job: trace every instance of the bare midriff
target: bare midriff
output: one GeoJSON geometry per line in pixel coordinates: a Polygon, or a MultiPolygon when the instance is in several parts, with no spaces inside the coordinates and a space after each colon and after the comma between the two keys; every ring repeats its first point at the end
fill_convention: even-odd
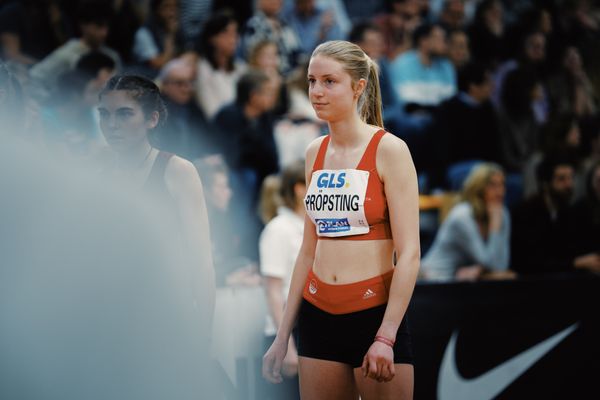
{"type": "Polygon", "coordinates": [[[313,271],[317,277],[325,283],[334,284],[345,284],[357,282],[384,274],[393,268],[393,240],[385,240],[346,241],[342,240],[319,240],[316,249],[313,271]]]}

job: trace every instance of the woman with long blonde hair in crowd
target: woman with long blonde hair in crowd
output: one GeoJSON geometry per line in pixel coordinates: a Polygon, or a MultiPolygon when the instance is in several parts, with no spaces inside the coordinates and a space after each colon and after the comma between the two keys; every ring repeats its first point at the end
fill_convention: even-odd
{"type": "Polygon", "coordinates": [[[454,206],[442,224],[430,249],[422,261],[423,274],[426,279],[439,280],[475,280],[486,277],[493,278],[509,278],[514,275],[508,269],[510,254],[510,215],[504,204],[505,190],[505,174],[499,165],[492,163],[481,163],[473,168],[463,185],[460,202],[454,206]]]}

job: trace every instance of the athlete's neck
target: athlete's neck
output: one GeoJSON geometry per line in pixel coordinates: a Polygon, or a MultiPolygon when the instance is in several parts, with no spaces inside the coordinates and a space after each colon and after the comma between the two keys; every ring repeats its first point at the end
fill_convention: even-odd
{"type": "Polygon", "coordinates": [[[129,150],[118,154],[118,168],[125,170],[134,170],[143,167],[149,159],[153,149],[148,141],[146,140],[138,146],[129,150]]]}
{"type": "Polygon", "coordinates": [[[364,142],[366,136],[368,136],[370,126],[360,119],[358,115],[353,116],[353,118],[334,122],[328,122],[331,143],[337,148],[347,148],[359,146],[364,142]]]}

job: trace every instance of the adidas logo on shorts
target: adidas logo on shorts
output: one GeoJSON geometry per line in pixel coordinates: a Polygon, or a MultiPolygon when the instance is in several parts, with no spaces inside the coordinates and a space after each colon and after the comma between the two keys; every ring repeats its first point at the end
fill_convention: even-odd
{"type": "Polygon", "coordinates": [[[367,299],[372,297],[376,295],[376,293],[370,289],[367,289],[363,295],[363,299],[367,299]]]}

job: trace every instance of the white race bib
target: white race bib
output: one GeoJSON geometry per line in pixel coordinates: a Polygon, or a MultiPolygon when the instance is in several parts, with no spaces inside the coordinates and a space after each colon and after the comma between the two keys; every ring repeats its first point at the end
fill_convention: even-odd
{"type": "Polygon", "coordinates": [[[364,206],[369,177],[369,171],[353,169],[343,169],[341,170],[319,170],[313,172],[311,182],[304,200],[307,213],[312,220],[316,227],[317,236],[338,237],[369,233],[369,224],[365,217],[364,206]]]}

